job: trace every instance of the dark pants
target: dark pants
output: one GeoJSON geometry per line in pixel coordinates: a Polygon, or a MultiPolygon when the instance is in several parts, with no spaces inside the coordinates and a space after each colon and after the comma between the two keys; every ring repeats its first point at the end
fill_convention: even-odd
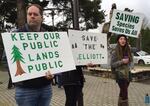
{"type": "Polygon", "coordinates": [[[127,100],[128,98],[128,91],[129,81],[125,79],[122,79],[118,81],[118,83],[120,90],[119,97],[123,98],[121,99],[123,100],[127,100]]]}
{"type": "Polygon", "coordinates": [[[83,93],[84,92],[81,92],[78,97],[77,103],[78,105],[76,106],[84,106],[83,93]]]}
{"type": "Polygon", "coordinates": [[[9,78],[8,87],[6,88],[10,89],[14,87],[14,84],[12,82],[11,76],[9,71],[8,70],[9,78]]]}
{"type": "MultiPolygon", "coordinates": [[[[81,93],[83,97],[82,90],[83,87],[79,85],[65,85],[64,88],[66,96],[66,101],[65,106],[77,106],[77,102],[79,98],[80,100],[82,99],[78,97],[80,97],[81,93]]],[[[80,102],[83,102],[83,98],[82,101],[78,102],[81,104],[83,104],[80,102]]]]}
{"type": "Polygon", "coordinates": [[[60,74],[56,75],[56,76],[58,87],[59,88],[61,88],[62,84],[62,76],[63,75],[60,74]]]}

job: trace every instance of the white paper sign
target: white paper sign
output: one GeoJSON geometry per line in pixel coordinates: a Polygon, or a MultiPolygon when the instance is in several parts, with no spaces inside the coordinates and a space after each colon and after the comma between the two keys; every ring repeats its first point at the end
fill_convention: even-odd
{"type": "Polygon", "coordinates": [[[73,30],[69,30],[69,37],[72,48],[74,58],[76,65],[87,65],[88,63],[99,64],[106,64],[107,62],[107,36],[106,34],[98,33],[93,33],[82,31],[73,30]]]}
{"type": "Polygon", "coordinates": [[[35,78],[43,76],[45,76],[45,71],[46,73],[49,69],[52,74],[53,74],[71,70],[75,69],[75,64],[72,53],[68,37],[66,32],[25,32],[27,33],[20,32],[14,33],[2,33],[2,37],[5,49],[9,67],[13,83],[14,82],[16,82],[35,78]]]}
{"type": "Polygon", "coordinates": [[[114,10],[113,12],[113,16],[112,17],[110,26],[109,31],[110,32],[112,32],[118,34],[123,34],[129,36],[138,38],[138,36],[140,32],[143,20],[144,17],[140,14],[136,14],[131,12],[122,11],[118,10],[114,10]]]}

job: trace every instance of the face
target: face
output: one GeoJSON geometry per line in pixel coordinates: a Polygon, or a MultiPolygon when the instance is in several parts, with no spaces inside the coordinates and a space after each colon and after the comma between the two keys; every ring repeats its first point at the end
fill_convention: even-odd
{"type": "Polygon", "coordinates": [[[27,13],[27,22],[30,27],[33,27],[40,26],[43,20],[42,16],[41,16],[39,8],[36,7],[36,6],[32,6],[28,8],[27,13]]]}
{"type": "Polygon", "coordinates": [[[121,46],[125,46],[127,41],[126,42],[126,38],[123,36],[121,37],[120,37],[118,41],[120,45],[121,46]]]}

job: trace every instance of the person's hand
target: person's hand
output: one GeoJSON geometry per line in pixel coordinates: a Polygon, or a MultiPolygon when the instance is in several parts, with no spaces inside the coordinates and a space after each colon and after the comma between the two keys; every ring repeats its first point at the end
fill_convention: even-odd
{"type": "Polygon", "coordinates": [[[129,62],[129,58],[126,58],[122,59],[123,64],[128,64],[129,62]]]}
{"type": "Polygon", "coordinates": [[[51,71],[49,71],[45,73],[47,75],[45,77],[50,80],[53,79],[54,76],[49,72],[51,71]]]}

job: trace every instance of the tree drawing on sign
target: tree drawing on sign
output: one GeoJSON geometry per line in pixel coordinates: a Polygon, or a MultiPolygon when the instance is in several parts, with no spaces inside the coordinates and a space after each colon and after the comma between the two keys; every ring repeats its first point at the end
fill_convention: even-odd
{"type": "Polygon", "coordinates": [[[16,62],[17,68],[17,70],[15,76],[22,75],[24,73],[25,73],[21,66],[21,65],[20,61],[24,63],[26,62],[23,61],[24,57],[23,59],[22,54],[19,50],[19,48],[18,48],[14,45],[12,49],[12,53],[11,53],[13,56],[11,60],[13,59],[13,63],[16,62]]]}

